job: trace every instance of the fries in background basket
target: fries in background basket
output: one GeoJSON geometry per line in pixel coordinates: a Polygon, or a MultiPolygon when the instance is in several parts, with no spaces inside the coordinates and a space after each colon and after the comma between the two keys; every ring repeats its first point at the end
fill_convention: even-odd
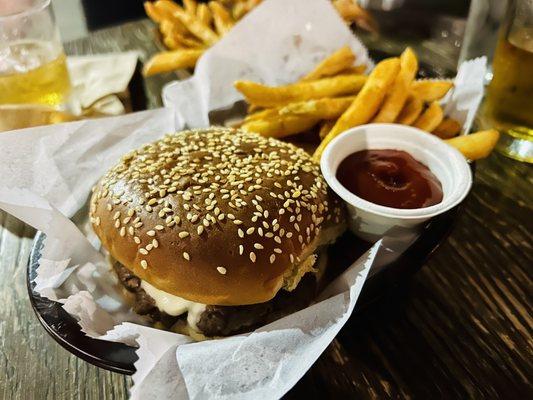
{"type": "MultiPolygon", "coordinates": [[[[183,0],[183,7],[172,0],[144,1],[144,8],[147,15],[154,23],[158,24],[161,35],[161,41],[167,49],[176,51],[181,50],[208,48],[214,44],[223,36],[229,32],[236,23],[254,8],[260,4],[263,0],[213,0],[206,3],[201,3],[196,0],[183,0]]],[[[360,67],[353,67],[353,53],[347,48],[342,48],[328,60],[324,60],[324,65],[320,65],[306,77],[302,80],[313,80],[324,77],[337,75],[343,69],[345,74],[359,74],[365,71],[360,67]]],[[[355,0],[334,0],[333,5],[348,24],[354,23],[366,30],[373,32],[377,31],[377,26],[370,14],[358,5],[355,0]]],[[[161,63],[165,58],[156,53],[148,62],[152,66],[150,70],[155,73],[170,72],[176,69],[183,68],[181,64],[161,63]]]]}
{"type": "Polygon", "coordinates": [[[370,122],[383,122],[410,125],[440,137],[459,149],[467,158],[474,160],[488,155],[498,140],[493,131],[454,138],[462,130],[459,122],[445,115],[439,102],[453,86],[453,82],[442,80],[415,80],[418,70],[418,58],[411,48],[407,48],[400,56],[386,59],[378,63],[369,76],[353,73],[354,69],[363,72],[365,68],[353,65],[357,59],[349,47],[342,47],[324,59],[310,72],[292,84],[274,87],[250,81],[236,81],[235,86],[244,96],[249,104],[248,113],[241,125],[242,129],[269,137],[282,138],[315,129],[321,141],[313,156],[318,161],[324,149],[332,139],[347,129],[370,122]]]}

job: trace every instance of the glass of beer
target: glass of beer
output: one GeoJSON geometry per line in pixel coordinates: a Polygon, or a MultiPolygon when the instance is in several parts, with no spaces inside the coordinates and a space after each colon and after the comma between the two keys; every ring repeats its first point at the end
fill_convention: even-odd
{"type": "Polygon", "coordinates": [[[66,59],[60,39],[58,30],[49,0],[0,0],[0,109],[5,106],[36,105],[46,106],[56,110],[63,110],[67,108],[70,89],[70,82],[66,64],[66,59]]]}
{"type": "Polygon", "coordinates": [[[503,133],[497,148],[505,155],[522,161],[533,162],[533,0],[510,0],[506,17],[501,27],[492,65],[493,78],[488,87],[485,105],[485,115],[487,122],[494,125],[503,133]]]}

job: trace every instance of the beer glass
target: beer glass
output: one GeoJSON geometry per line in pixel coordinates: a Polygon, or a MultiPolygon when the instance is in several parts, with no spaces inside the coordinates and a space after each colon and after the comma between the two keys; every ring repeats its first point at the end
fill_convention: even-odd
{"type": "Polygon", "coordinates": [[[63,110],[67,107],[70,88],[70,82],[66,64],[66,60],[49,0],[1,0],[0,5],[0,107],[8,105],[34,104],[48,106],[56,110],[63,110]]]}
{"type": "Polygon", "coordinates": [[[510,0],[506,16],[501,26],[492,66],[493,77],[488,87],[484,108],[484,113],[488,123],[492,124],[501,131],[502,137],[497,147],[503,154],[522,161],[533,162],[533,0],[510,0]]]}

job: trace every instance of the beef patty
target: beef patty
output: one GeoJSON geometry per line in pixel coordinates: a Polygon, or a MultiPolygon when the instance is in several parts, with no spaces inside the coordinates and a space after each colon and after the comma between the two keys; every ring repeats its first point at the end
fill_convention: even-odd
{"type": "MultiPolygon", "coordinates": [[[[204,335],[208,337],[225,336],[247,332],[308,306],[316,295],[317,287],[317,282],[314,274],[306,274],[295,289],[291,293],[281,289],[274,298],[267,302],[257,304],[237,306],[227,306],[207,305],[205,311],[200,315],[196,328],[204,335]]],[[[158,322],[162,324],[165,329],[169,329],[180,320],[186,321],[186,313],[179,316],[171,316],[159,310],[153,298],[149,296],[141,286],[141,280],[121,264],[115,261],[113,265],[120,281],[125,288],[134,295],[133,309],[136,313],[146,316],[154,323],[158,322]]]]}

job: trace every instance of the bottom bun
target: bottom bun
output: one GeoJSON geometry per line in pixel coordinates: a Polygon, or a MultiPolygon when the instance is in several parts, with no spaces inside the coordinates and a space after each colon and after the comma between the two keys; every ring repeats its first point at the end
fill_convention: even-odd
{"type": "MultiPolygon", "coordinates": [[[[198,303],[194,303],[160,291],[137,277],[119,262],[113,260],[113,267],[136,313],[147,317],[154,327],[188,335],[198,340],[214,337],[226,336],[248,332],[306,307],[315,299],[319,285],[319,281],[326,263],[326,253],[322,251],[318,260],[312,269],[298,280],[298,284],[291,291],[280,290],[274,298],[266,302],[252,305],[232,306],[205,305],[198,303]],[[157,307],[154,297],[164,296],[167,301],[169,296],[177,305],[163,310],[157,307]]],[[[318,257],[314,254],[308,258],[313,261],[318,257]]],[[[305,261],[301,264],[311,264],[305,261]]]]}

